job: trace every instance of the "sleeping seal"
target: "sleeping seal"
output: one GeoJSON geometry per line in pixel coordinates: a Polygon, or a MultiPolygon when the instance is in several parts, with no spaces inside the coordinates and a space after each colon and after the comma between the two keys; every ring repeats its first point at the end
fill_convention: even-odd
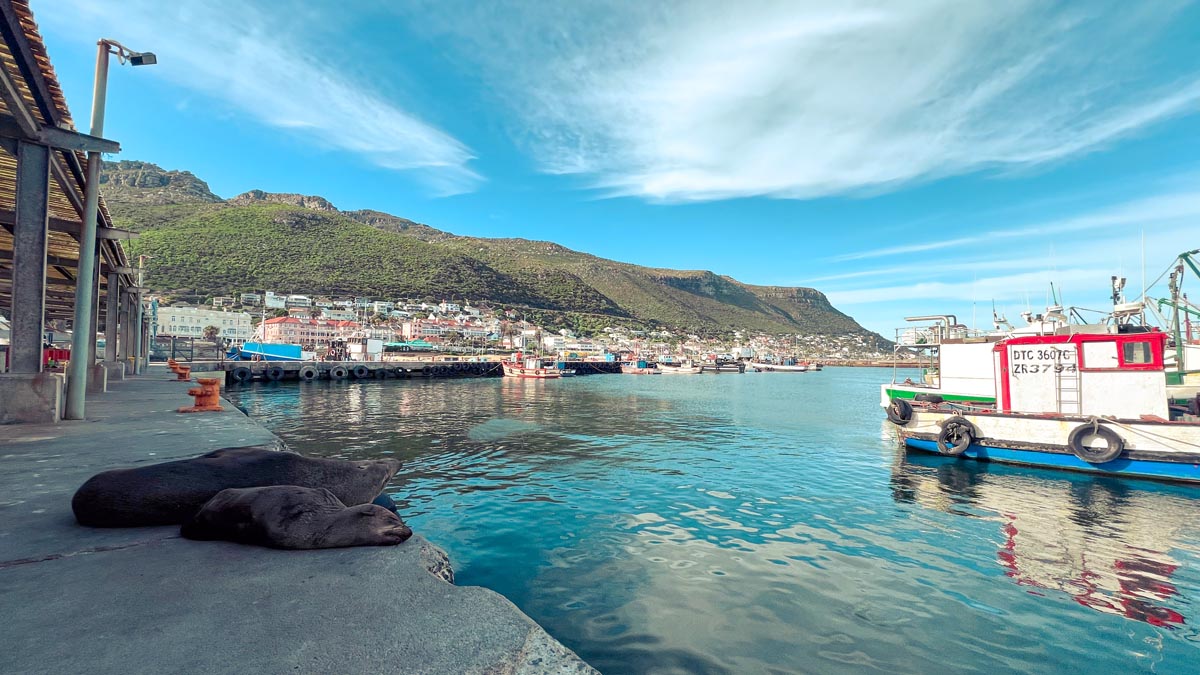
{"type": "Polygon", "coordinates": [[[284,485],[329,489],[344,505],[370,504],[400,467],[400,461],[395,459],[356,461],[310,458],[257,446],[221,449],[198,457],[135,468],[105,471],[90,478],[73,496],[72,508],[79,524],[97,527],[127,527],[180,524],[193,515],[209,500],[224,489],[284,485]]]}
{"type": "Polygon", "coordinates": [[[412,532],[397,515],[378,505],[368,504],[347,507],[329,489],[283,486],[224,489],[210,500],[189,520],[182,525],[181,534],[186,538],[200,540],[218,539],[282,549],[314,549],[356,546],[382,546],[399,544],[411,537],[412,532]]]}

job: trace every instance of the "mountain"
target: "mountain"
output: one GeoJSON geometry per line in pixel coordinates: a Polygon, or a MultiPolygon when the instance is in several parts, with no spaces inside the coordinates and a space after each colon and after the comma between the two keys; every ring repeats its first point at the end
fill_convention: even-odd
{"type": "Polygon", "coordinates": [[[146,285],[165,295],[193,299],[263,289],[319,295],[362,295],[386,298],[465,299],[521,308],[533,320],[590,332],[608,325],[666,328],[711,336],[738,330],[779,334],[860,335],[868,344],[883,345],[887,342],[833,307],[817,289],[750,285],[709,271],[686,271],[641,267],[574,251],[550,242],[457,236],[420,223],[373,210],[341,211],[323,197],[250,191],[225,201],[212,193],[204,182],[188,172],[167,171],[147,162],[104,163],[101,189],[117,226],[141,232],[130,244],[131,253],[152,255],[146,285]]]}

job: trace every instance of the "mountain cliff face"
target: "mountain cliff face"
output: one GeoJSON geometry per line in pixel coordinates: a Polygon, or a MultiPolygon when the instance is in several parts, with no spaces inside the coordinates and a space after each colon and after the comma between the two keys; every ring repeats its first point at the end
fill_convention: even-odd
{"type": "Polygon", "coordinates": [[[180,296],[231,295],[240,291],[268,289],[317,295],[361,295],[390,298],[460,299],[516,306],[550,324],[586,329],[622,323],[712,335],[741,330],[781,334],[858,335],[875,344],[887,343],[833,307],[817,289],[756,286],[710,272],[647,268],[604,259],[543,241],[462,237],[386,213],[368,210],[342,212],[322,197],[250,191],[223,201],[189,172],[167,171],[146,162],[105,163],[101,190],[118,226],[142,232],[130,245],[132,252],[153,255],[146,283],[159,292],[180,296]]]}

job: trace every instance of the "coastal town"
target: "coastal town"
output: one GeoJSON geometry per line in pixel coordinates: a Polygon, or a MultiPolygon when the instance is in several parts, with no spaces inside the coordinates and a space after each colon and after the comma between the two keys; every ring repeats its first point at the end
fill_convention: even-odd
{"type": "Polygon", "coordinates": [[[592,335],[581,335],[569,329],[550,330],[525,319],[525,308],[504,308],[482,303],[444,301],[436,303],[405,299],[381,300],[365,297],[335,298],[265,291],[213,297],[203,306],[164,302],[153,296],[148,299],[152,357],[170,349],[173,340],[201,341],[225,347],[237,347],[249,342],[296,345],[319,360],[329,357],[335,345],[361,338],[408,347],[415,351],[483,352],[488,351],[537,351],[574,359],[603,354],[679,357],[697,359],[795,358],[833,363],[848,361],[881,361],[891,358],[891,352],[861,335],[774,335],[736,331],[730,339],[715,339],[663,330],[636,330],[619,325],[605,326],[592,335]]]}

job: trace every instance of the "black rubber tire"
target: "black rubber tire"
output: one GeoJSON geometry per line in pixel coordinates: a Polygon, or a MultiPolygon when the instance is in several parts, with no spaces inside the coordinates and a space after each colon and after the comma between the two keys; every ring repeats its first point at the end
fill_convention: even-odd
{"type": "Polygon", "coordinates": [[[894,396],[886,410],[887,417],[889,421],[898,426],[905,426],[911,422],[913,418],[913,410],[911,405],[907,400],[894,396]]]}
{"type": "Polygon", "coordinates": [[[392,370],[388,368],[380,368],[375,370],[372,374],[375,379],[387,379],[395,376],[392,370]]]}
{"type": "Polygon", "coordinates": [[[236,383],[245,383],[251,381],[253,378],[253,373],[250,368],[242,366],[234,368],[231,372],[231,379],[236,383]]]}
{"type": "Polygon", "coordinates": [[[283,368],[278,366],[271,366],[263,370],[264,378],[269,381],[279,381],[283,379],[285,375],[285,372],[283,368]]]}
{"type": "Polygon", "coordinates": [[[371,371],[366,365],[355,365],[351,371],[355,379],[365,379],[371,376],[371,371]]]}
{"type": "Polygon", "coordinates": [[[1084,424],[1072,430],[1068,437],[1068,445],[1075,456],[1086,462],[1093,464],[1103,464],[1117,459],[1122,453],[1124,449],[1124,441],[1117,433],[1107,426],[1084,424]],[[1104,439],[1107,446],[1100,448],[1093,448],[1085,445],[1084,440],[1093,436],[1104,439]]]}
{"type": "Polygon", "coordinates": [[[409,378],[409,371],[402,367],[397,367],[394,371],[395,376],[398,378],[409,378]]]}
{"type": "Polygon", "coordinates": [[[914,400],[924,402],[937,404],[944,401],[943,397],[939,395],[921,393],[914,396],[914,400]]]}
{"type": "Polygon", "coordinates": [[[957,456],[966,451],[974,440],[975,433],[973,425],[967,420],[960,416],[952,416],[942,422],[942,428],[939,432],[937,439],[937,446],[939,453],[948,456],[957,456]]]}
{"type": "Polygon", "coordinates": [[[329,375],[331,379],[340,380],[346,379],[348,372],[344,366],[336,366],[329,370],[329,375]]]}
{"type": "Polygon", "coordinates": [[[298,378],[302,381],[311,381],[317,379],[319,372],[315,366],[307,365],[301,367],[298,373],[298,378]]]}

